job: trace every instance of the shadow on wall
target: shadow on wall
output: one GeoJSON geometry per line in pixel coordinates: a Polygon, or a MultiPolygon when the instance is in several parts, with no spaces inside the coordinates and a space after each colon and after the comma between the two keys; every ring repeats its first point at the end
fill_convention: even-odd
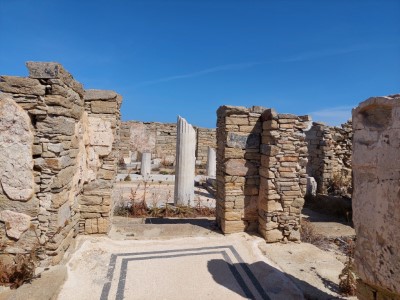
{"type": "MultiPolygon", "coordinates": [[[[242,263],[234,263],[221,259],[213,259],[207,262],[207,267],[215,282],[247,299],[298,299],[298,294],[290,285],[285,284],[284,277],[289,278],[303,294],[306,299],[316,299],[320,300],[337,299],[344,299],[327,293],[293,276],[283,272],[261,261],[252,264],[242,263]]],[[[338,286],[337,284],[323,278],[320,278],[326,288],[330,290],[334,293],[338,293],[338,286]]]]}
{"type": "Polygon", "coordinates": [[[326,166],[325,161],[325,150],[330,147],[326,143],[323,138],[324,134],[324,130],[325,124],[313,122],[312,126],[309,131],[305,131],[308,148],[308,162],[306,167],[306,171],[309,176],[314,177],[317,183],[317,193],[326,193],[324,186],[324,174],[326,166]]]}
{"type": "MultiPolygon", "coordinates": [[[[249,223],[246,231],[253,232],[258,232],[258,202],[260,182],[259,169],[261,165],[261,156],[260,151],[262,127],[261,116],[260,114],[254,124],[250,123],[250,126],[253,126],[246,140],[244,157],[246,161],[245,165],[248,169],[245,177],[244,196],[244,219],[249,223]]],[[[260,108],[259,114],[266,109],[260,108]]]]}

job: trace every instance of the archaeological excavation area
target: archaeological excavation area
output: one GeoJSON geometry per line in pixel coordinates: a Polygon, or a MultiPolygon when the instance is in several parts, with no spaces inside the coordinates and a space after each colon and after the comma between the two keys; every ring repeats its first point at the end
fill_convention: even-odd
{"type": "Polygon", "coordinates": [[[21,299],[28,294],[34,299],[353,299],[400,299],[400,94],[372,97],[360,103],[352,112],[352,120],[334,128],[309,117],[277,112],[273,108],[257,106],[248,107],[221,105],[215,113],[215,128],[199,128],[177,112],[177,123],[121,121],[122,96],[111,90],[85,89],[62,65],[52,62],[27,62],[29,77],[0,76],[0,286],[0,299],[21,299]]]}

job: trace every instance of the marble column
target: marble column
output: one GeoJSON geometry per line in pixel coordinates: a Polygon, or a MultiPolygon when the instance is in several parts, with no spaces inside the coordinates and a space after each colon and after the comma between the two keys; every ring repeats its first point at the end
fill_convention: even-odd
{"type": "Polygon", "coordinates": [[[192,206],[194,205],[194,187],[195,165],[196,132],[193,128],[185,119],[178,116],[177,125],[176,161],[175,170],[175,186],[174,201],[175,205],[192,206]]]}
{"type": "Polygon", "coordinates": [[[151,171],[151,153],[145,152],[146,153],[142,153],[141,168],[141,175],[145,176],[150,175],[151,171]]]}
{"type": "Polygon", "coordinates": [[[208,152],[206,169],[206,173],[208,177],[216,178],[216,152],[214,148],[208,147],[208,152]]]}

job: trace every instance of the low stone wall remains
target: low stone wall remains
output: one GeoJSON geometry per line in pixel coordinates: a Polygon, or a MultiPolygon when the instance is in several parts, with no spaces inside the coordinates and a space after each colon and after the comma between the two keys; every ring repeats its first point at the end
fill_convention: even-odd
{"type": "Polygon", "coordinates": [[[308,155],[309,161],[307,167],[307,174],[315,179],[317,183],[317,193],[326,194],[333,192],[334,185],[343,186],[351,186],[352,176],[351,168],[352,146],[352,122],[348,121],[339,127],[334,127],[328,126],[323,123],[314,122],[311,128],[306,132],[306,136],[308,145],[308,155]]]}

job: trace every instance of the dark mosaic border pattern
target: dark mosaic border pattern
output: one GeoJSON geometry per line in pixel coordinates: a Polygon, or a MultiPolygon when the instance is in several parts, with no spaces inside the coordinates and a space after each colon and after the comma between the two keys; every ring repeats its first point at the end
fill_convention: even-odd
{"type": "Polygon", "coordinates": [[[246,274],[263,299],[268,300],[270,299],[249,267],[243,260],[235,248],[231,245],[225,246],[203,247],[158,251],[131,253],[126,253],[112,254],[110,260],[108,271],[106,276],[107,282],[104,284],[100,300],[106,300],[108,299],[112,281],[115,272],[117,259],[121,257],[122,259],[121,267],[116,297],[115,300],[123,300],[126,280],[128,263],[131,261],[155,259],[162,259],[189,256],[195,256],[211,254],[221,254],[224,259],[227,263],[234,277],[248,299],[256,299],[244,280],[237,268],[233,263],[226,250],[230,250],[243,270],[246,274]],[[148,255],[154,255],[156,254],[160,254],[156,256],[135,257],[133,256],[148,255]],[[195,251],[202,251],[205,250],[213,250],[215,251],[201,252],[192,252],[195,251]],[[185,252],[191,252],[189,253],[183,253],[185,252]]]}

